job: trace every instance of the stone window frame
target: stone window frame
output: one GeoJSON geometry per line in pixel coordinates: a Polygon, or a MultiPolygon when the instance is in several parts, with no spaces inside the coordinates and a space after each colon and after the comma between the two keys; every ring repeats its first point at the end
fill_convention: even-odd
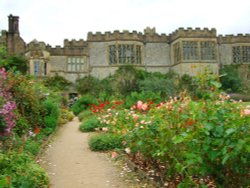
{"type": "Polygon", "coordinates": [[[238,44],[236,44],[232,45],[232,63],[235,64],[250,64],[250,44],[242,43],[238,44]]]}
{"type": "Polygon", "coordinates": [[[35,76],[46,76],[47,74],[47,62],[42,59],[32,59],[31,63],[33,67],[33,73],[31,73],[35,76]]]}
{"type": "Polygon", "coordinates": [[[87,59],[86,56],[67,56],[67,72],[84,72],[84,69],[86,62],[87,59]]]}
{"type": "Polygon", "coordinates": [[[172,54],[173,64],[186,63],[216,63],[218,58],[218,47],[216,39],[206,39],[188,38],[182,38],[172,43],[172,54]],[[185,56],[183,47],[185,43],[190,43],[198,45],[197,46],[195,49],[193,44],[193,48],[189,48],[190,54],[191,52],[193,53],[189,56],[185,56]],[[213,47],[213,52],[211,50],[207,49],[204,46],[202,49],[203,44],[207,44],[205,43],[211,43],[213,47]],[[209,56],[208,55],[204,55],[204,51],[211,51],[209,52],[214,54],[212,56],[214,57],[210,58],[205,58],[209,56]],[[196,48],[196,57],[195,56],[194,52],[196,48]],[[179,57],[175,54],[177,53],[180,55],[179,57]],[[193,58],[187,58],[189,57],[195,57],[193,58]],[[176,48],[179,47],[179,49],[176,48]]]}
{"type": "Polygon", "coordinates": [[[134,65],[139,66],[144,64],[143,57],[143,52],[144,50],[143,45],[141,42],[129,41],[117,41],[113,42],[109,42],[107,45],[107,61],[109,65],[110,66],[129,65],[134,65]],[[109,54],[113,54],[114,55],[113,57],[109,54]],[[129,53],[131,54],[127,56],[127,53],[129,53]]]}

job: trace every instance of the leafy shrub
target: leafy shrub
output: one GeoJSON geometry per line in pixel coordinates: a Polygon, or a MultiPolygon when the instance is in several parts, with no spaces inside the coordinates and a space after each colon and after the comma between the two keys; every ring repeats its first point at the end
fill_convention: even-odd
{"type": "Polygon", "coordinates": [[[60,111],[57,103],[53,101],[50,99],[43,101],[44,112],[45,110],[44,114],[45,118],[44,116],[44,121],[45,127],[50,128],[53,130],[56,128],[58,121],[60,113],[60,111]]]}
{"type": "Polygon", "coordinates": [[[57,119],[53,118],[55,117],[50,116],[46,116],[44,119],[44,124],[46,128],[50,128],[53,132],[54,131],[57,125],[57,119]]]}
{"type": "Polygon", "coordinates": [[[77,115],[84,110],[86,110],[90,104],[97,104],[97,101],[95,97],[91,95],[83,95],[82,97],[78,99],[76,103],[74,103],[73,107],[72,105],[72,110],[75,115],[77,115]]]}
{"type": "Polygon", "coordinates": [[[11,153],[3,154],[5,153],[0,153],[0,187],[17,187],[34,188],[32,187],[47,188],[48,186],[49,180],[47,175],[45,171],[34,161],[31,158],[28,154],[23,153],[9,152],[11,153]]]}
{"type": "Polygon", "coordinates": [[[123,65],[125,66],[120,66],[113,76],[114,79],[113,80],[112,85],[114,92],[125,96],[129,94],[131,92],[140,90],[138,89],[137,76],[137,70],[133,67],[135,66],[127,65],[123,65]]]}
{"type": "Polygon", "coordinates": [[[28,69],[27,64],[28,66],[28,61],[25,56],[17,55],[10,55],[8,54],[6,46],[1,45],[0,48],[0,67],[4,67],[7,70],[13,70],[21,72],[22,74],[26,74],[28,69]]]}
{"type": "Polygon", "coordinates": [[[73,85],[72,84],[72,83],[68,81],[68,80],[61,76],[57,75],[51,77],[47,76],[44,78],[43,82],[45,86],[52,89],[52,90],[59,91],[65,91],[69,89],[69,86],[73,85]]]}
{"type": "Polygon", "coordinates": [[[136,104],[136,102],[140,100],[146,102],[160,103],[161,99],[162,100],[160,92],[156,92],[150,91],[146,92],[142,91],[144,92],[133,92],[129,95],[127,96],[125,101],[124,102],[124,107],[128,109],[132,106],[136,104]]]}
{"type": "Polygon", "coordinates": [[[120,129],[129,129],[124,136],[128,145],[133,153],[141,153],[147,161],[156,160],[163,164],[167,164],[167,177],[174,177],[178,174],[181,174],[183,178],[187,180],[194,175],[203,176],[210,175],[215,178],[217,184],[226,187],[232,186],[239,187],[247,184],[247,177],[248,169],[247,160],[249,157],[249,135],[250,109],[245,109],[245,107],[239,107],[238,104],[223,100],[212,101],[208,100],[204,101],[193,101],[188,97],[184,97],[179,100],[173,99],[149,111],[146,116],[141,115],[139,118],[133,111],[124,116],[118,116],[124,118],[124,120],[117,120],[117,123],[127,121],[120,129]]]}
{"type": "Polygon", "coordinates": [[[222,84],[222,89],[226,91],[227,92],[239,92],[241,88],[242,84],[242,80],[239,74],[238,69],[238,65],[224,65],[220,71],[221,76],[222,75],[220,78],[220,80],[222,84]]]}
{"type": "Polygon", "coordinates": [[[94,129],[98,127],[99,123],[99,122],[96,117],[91,117],[93,118],[88,119],[81,124],[79,128],[82,132],[89,132],[94,131],[94,129]]]}
{"type": "Polygon", "coordinates": [[[77,79],[75,85],[76,89],[79,93],[83,95],[87,94],[91,94],[97,97],[100,91],[100,80],[99,80],[96,78],[92,76],[88,76],[80,79],[77,79]]]}
{"type": "Polygon", "coordinates": [[[173,80],[164,78],[150,77],[149,77],[144,80],[139,81],[139,85],[140,91],[148,92],[152,92],[152,91],[156,93],[160,93],[164,98],[171,96],[175,96],[178,91],[177,89],[178,89],[176,84],[173,80]]]}
{"type": "Polygon", "coordinates": [[[71,112],[66,109],[62,109],[61,107],[60,112],[60,116],[58,122],[59,125],[61,125],[73,120],[74,116],[72,113],[73,112],[71,112]]]}
{"type": "Polygon", "coordinates": [[[92,115],[93,117],[93,112],[90,110],[85,110],[83,111],[79,114],[78,115],[79,120],[82,121],[82,120],[90,118],[92,115]]]}
{"type": "Polygon", "coordinates": [[[29,130],[31,126],[30,126],[28,122],[24,117],[20,116],[21,117],[18,117],[16,124],[13,130],[17,135],[21,136],[26,134],[29,130]]]}
{"type": "Polygon", "coordinates": [[[40,149],[40,146],[41,144],[35,140],[34,140],[31,138],[30,138],[25,142],[24,151],[35,156],[39,153],[40,149]]]}
{"type": "Polygon", "coordinates": [[[89,146],[91,150],[96,151],[106,151],[118,148],[122,148],[122,140],[121,136],[116,135],[108,133],[104,133],[106,134],[100,134],[94,135],[90,138],[89,142],[89,146]]]}

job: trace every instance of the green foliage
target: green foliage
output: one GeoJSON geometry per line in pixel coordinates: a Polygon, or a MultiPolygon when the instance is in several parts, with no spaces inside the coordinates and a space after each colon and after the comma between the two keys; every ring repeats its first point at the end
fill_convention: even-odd
{"type": "Polygon", "coordinates": [[[220,79],[220,80],[222,84],[222,89],[226,91],[227,92],[240,92],[242,85],[242,79],[239,74],[238,69],[239,66],[237,65],[224,65],[220,71],[220,75],[222,75],[220,79]]]}
{"type": "Polygon", "coordinates": [[[8,55],[7,50],[5,46],[1,46],[0,49],[0,67],[5,67],[7,71],[8,70],[13,70],[21,72],[22,74],[26,74],[28,69],[28,61],[24,56],[16,55],[8,55]]]}
{"type": "Polygon", "coordinates": [[[33,155],[34,156],[35,156],[39,153],[40,149],[41,142],[40,144],[38,141],[31,138],[30,138],[25,142],[24,151],[26,152],[33,155]]]}
{"type": "Polygon", "coordinates": [[[95,130],[95,128],[97,128],[99,124],[99,122],[96,117],[93,116],[93,117],[84,121],[80,126],[80,128],[79,126],[80,131],[85,132],[90,132],[95,130]]]}
{"type": "Polygon", "coordinates": [[[85,110],[80,113],[78,115],[79,120],[82,121],[87,119],[91,117],[92,115],[93,117],[93,112],[90,110],[85,110]]]}
{"type": "Polygon", "coordinates": [[[105,133],[101,134],[94,135],[90,138],[89,142],[89,146],[91,150],[96,151],[106,151],[114,149],[122,148],[122,138],[120,136],[112,134],[107,133],[103,134],[105,133]]]}
{"type": "Polygon", "coordinates": [[[131,94],[127,96],[124,102],[124,107],[128,109],[132,106],[136,104],[137,101],[142,100],[140,101],[151,102],[158,103],[162,100],[161,93],[159,92],[154,92],[150,91],[146,92],[142,91],[144,92],[131,92],[131,94]]]}
{"type": "Polygon", "coordinates": [[[52,89],[52,90],[59,91],[67,91],[72,84],[72,83],[65,79],[64,77],[58,75],[58,74],[56,75],[51,77],[47,76],[44,78],[43,82],[45,86],[52,89]]]}
{"type": "Polygon", "coordinates": [[[143,80],[139,81],[139,85],[140,91],[147,92],[151,92],[160,93],[162,97],[166,98],[167,97],[171,96],[175,96],[178,90],[177,91],[177,86],[173,80],[171,79],[162,78],[154,77],[148,77],[143,80]]]}
{"type": "Polygon", "coordinates": [[[0,186],[8,188],[9,187],[18,187],[33,188],[35,187],[44,188],[48,187],[49,180],[47,175],[45,171],[37,164],[31,158],[28,154],[23,153],[9,152],[11,153],[3,154],[5,153],[0,153],[0,186]]]}
{"type": "Polygon", "coordinates": [[[88,95],[84,95],[80,98],[78,99],[76,103],[73,104],[72,109],[73,113],[76,115],[77,115],[84,110],[86,110],[90,104],[97,104],[97,99],[93,96],[89,94],[88,95]]]}
{"type": "Polygon", "coordinates": [[[89,76],[79,79],[76,80],[75,87],[78,92],[83,95],[87,94],[91,94],[97,97],[100,91],[100,81],[96,78],[92,76],[89,76]]]}
{"type": "Polygon", "coordinates": [[[189,91],[190,95],[195,99],[199,99],[212,100],[218,98],[219,93],[220,93],[221,84],[219,80],[219,76],[214,74],[210,71],[209,70],[205,70],[204,73],[198,75],[192,78],[192,80],[191,91],[189,91]]]}
{"type": "MultiPolygon", "coordinates": [[[[194,176],[201,177],[211,176],[219,187],[244,187],[250,183],[247,177],[249,172],[248,163],[250,156],[249,139],[250,106],[230,101],[227,96],[219,93],[220,84],[218,81],[218,76],[206,72],[191,79],[187,76],[183,81],[191,82],[194,88],[191,97],[184,92],[179,94],[179,97],[171,98],[167,101],[163,101],[157,106],[153,106],[147,111],[139,111],[135,108],[121,110],[113,109],[109,109],[105,112],[101,110],[99,116],[100,126],[111,132],[117,136],[119,135],[124,139],[125,147],[129,148],[135,158],[139,153],[140,158],[155,164],[156,160],[159,165],[166,165],[165,177],[167,181],[179,175],[183,178],[180,187],[194,187],[194,180],[190,177],[194,176]]],[[[140,100],[143,101],[149,101],[138,93],[134,93],[134,98],[125,100],[132,101],[140,100]]]]}
{"type": "Polygon", "coordinates": [[[73,113],[66,109],[62,109],[61,107],[60,112],[60,116],[58,122],[59,125],[65,124],[66,123],[72,120],[73,120],[74,116],[73,113]]]}
{"type": "Polygon", "coordinates": [[[21,117],[18,117],[16,124],[13,130],[18,136],[21,136],[26,134],[29,130],[31,126],[28,122],[24,117],[20,116],[21,117]]]}
{"type": "Polygon", "coordinates": [[[47,128],[51,128],[49,129],[55,130],[56,126],[57,126],[60,114],[60,111],[57,103],[54,101],[50,99],[49,100],[45,100],[43,103],[43,107],[45,111],[44,114],[44,126],[47,128]]]}
{"type": "Polygon", "coordinates": [[[127,65],[123,65],[125,66],[120,66],[113,76],[114,77],[113,88],[114,92],[117,93],[121,94],[125,96],[129,94],[130,92],[137,91],[139,90],[137,80],[137,70],[133,67],[135,66],[127,65]]]}

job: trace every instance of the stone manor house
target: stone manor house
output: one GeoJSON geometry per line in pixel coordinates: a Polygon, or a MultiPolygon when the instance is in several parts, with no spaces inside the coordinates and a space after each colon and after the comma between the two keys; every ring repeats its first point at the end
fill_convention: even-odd
{"type": "Polygon", "coordinates": [[[87,36],[87,40],[71,40],[65,39],[63,47],[59,46],[53,47],[40,41],[34,40],[27,44],[21,37],[19,30],[19,16],[8,15],[9,25],[8,31],[2,30],[0,38],[0,45],[5,44],[10,54],[23,54],[29,59],[29,73],[38,76],[54,75],[58,74],[73,82],[78,78],[90,75],[101,79],[113,73],[121,65],[133,65],[147,71],[156,71],[166,73],[171,70],[182,75],[183,74],[195,75],[208,66],[214,73],[218,73],[219,68],[224,65],[231,64],[239,64],[243,66],[241,75],[249,81],[250,77],[249,70],[243,67],[250,65],[250,34],[227,35],[225,36],[217,35],[216,29],[185,28],[180,28],[169,34],[158,34],[154,28],[146,28],[143,33],[135,31],[118,31],[101,33],[99,32],[94,33],[89,32],[87,36]]]}

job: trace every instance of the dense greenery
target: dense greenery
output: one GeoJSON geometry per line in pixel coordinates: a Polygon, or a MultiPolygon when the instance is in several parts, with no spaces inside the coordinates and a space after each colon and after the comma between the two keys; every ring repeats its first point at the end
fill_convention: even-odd
{"type": "Polygon", "coordinates": [[[60,123],[69,121],[74,116],[62,104],[63,98],[59,90],[47,88],[41,80],[35,79],[31,76],[25,75],[26,70],[24,69],[28,62],[22,62],[15,57],[6,55],[6,53],[3,49],[0,54],[0,137],[0,187],[23,187],[27,188],[40,187],[48,187],[48,177],[46,173],[35,161],[35,157],[40,151],[41,146],[50,134],[54,132],[56,128],[60,123]]]}
{"type": "MultiPolygon", "coordinates": [[[[83,122],[79,128],[82,132],[97,130],[103,133],[94,135],[89,142],[90,148],[95,151],[118,149],[124,149],[130,158],[141,161],[146,168],[152,167],[158,171],[162,180],[171,184],[176,177],[181,177],[179,187],[193,187],[198,185],[194,177],[200,178],[210,176],[218,187],[243,187],[249,184],[247,177],[249,170],[250,145],[249,138],[250,107],[241,103],[229,100],[227,95],[223,94],[223,90],[227,92],[240,92],[245,94],[249,93],[249,86],[245,85],[241,77],[237,66],[224,66],[221,70],[221,78],[207,71],[194,77],[186,75],[180,76],[172,72],[165,74],[148,72],[129,66],[120,66],[115,73],[102,80],[90,76],[77,80],[75,87],[82,96],[72,105],[72,110],[83,122]]],[[[48,176],[34,161],[34,157],[39,153],[41,144],[46,140],[49,135],[55,131],[57,126],[73,119],[73,114],[66,109],[66,100],[61,91],[68,90],[71,84],[61,76],[48,77],[44,79],[35,79],[24,74],[27,70],[27,61],[22,57],[8,55],[3,47],[0,51],[0,187],[48,187],[48,176]]],[[[199,186],[205,186],[206,182],[200,179],[199,186]]]]}
{"type": "Polygon", "coordinates": [[[89,145],[91,150],[96,151],[105,151],[113,149],[118,149],[123,147],[122,144],[122,139],[119,135],[111,134],[107,134],[103,133],[101,134],[92,136],[89,141],[89,145]]]}
{"type": "Polygon", "coordinates": [[[231,100],[221,89],[221,84],[218,76],[207,71],[194,77],[190,77],[186,75],[181,78],[175,78],[179,83],[176,85],[180,92],[173,97],[163,99],[161,91],[154,95],[148,89],[148,92],[133,92],[126,96],[123,101],[118,100],[103,101],[99,100],[97,104],[90,105],[92,111],[99,120],[99,129],[104,133],[96,135],[90,139],[89,145],[92,150],[107,150],[120,148],[124,148],[129,157],[146,169],[150,169],[155,171],[160,175],[162,182],[172,186],[187,187],[201,186],[206,187],[212,184],[218,187],[244,187],[249,185],[248,175],[249,171],[248,167],[250,154],[249,139],[250,106],[246,104],[231,100]],[[177,184],[176,178],[180,179],[177,184]]]}
{"type": "Polygon", "coordinates": [[[95,128],[97,128],[99,124],[99,122],[95,116],[86,120],[80,125],[79,129],[83,132],[90,132],[95,130],[95,128]]]}
{"type": "Polygon", "coordinates": [[[8,55],[7,50],[5,46],[1,46],[0,49],[0,67],[5,67],[7,71],[13,69],[22,73],[22,74],[26,74],[28,69],[28,61],[24,56],[16,55],[8,55]]]}

